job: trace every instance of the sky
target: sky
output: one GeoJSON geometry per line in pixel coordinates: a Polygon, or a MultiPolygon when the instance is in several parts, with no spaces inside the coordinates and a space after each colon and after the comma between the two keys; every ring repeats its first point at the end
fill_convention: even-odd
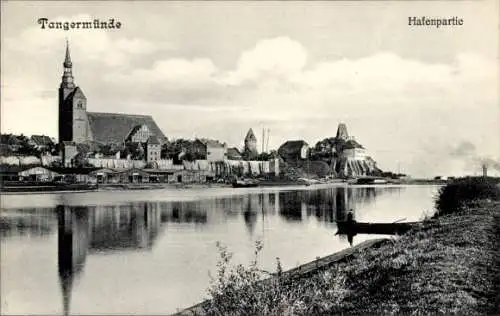
{"type": "Polygon", "coordinates": [[[261,146],[263,128],[269,129],[269,149],[276,149],[287,140],[303,139],[311,145],[327,137],[335,136],[338,123],[345,123],[351,136],[361,143],[382,169],[403,172],[416,177],[473,174],[479,173],[481,161],[491,163],[492,174],[500,161],[499,46],[499,3],[495,1],[409,1],[251,2],[237,1],[207,2],[118,1],[114,2],[42,2],[1,1],[1,133],[43,134],[57,137],[57,107],[58,87],[62,76],[66,39],[69,41],[75,81],[87,97],[88,111],[152,115],[168,138],[215,138],[241,148],[248,128],[253,128],[261,146]],[[81,21],[114,19],[122,23],[121,29],[112,30],[68,30],[42,29],[36,20],[44,17],[54,21],[81,21]],[[462,17],[463,26],[437,27],[408,26],[408,17],[462,17]]]}

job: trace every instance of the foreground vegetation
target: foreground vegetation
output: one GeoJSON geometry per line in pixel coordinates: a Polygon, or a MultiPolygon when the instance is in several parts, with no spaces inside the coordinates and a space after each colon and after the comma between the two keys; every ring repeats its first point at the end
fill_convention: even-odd
{"type": "Polygon", "coordinates": [[[219,270],[209,290],[212,299],[203,304],[201,314],[210,315],[315,315],[346,314],[408,314],[412,313],[441,314],[457,313],[471,315],[500,313],[499,296],[500,273],[499,268],[500,230],[500,192],[498,181],[491,179],[467,178],[457,180],[441,189],[436,201],[437,213],[433,218],[425,220],[423,226],[408,233],[378,248],[358,253],[347,262],[340,263],[306,277],[282,277],[279,260],[275,277],[265,282],[257,282],[268,275],[258,269],[257,258],[262,245],[258,244],[256,250],[256,260],[248,267],[231,265],[231,254],[223,247],[219,246],[220,255],[219,270]]]}

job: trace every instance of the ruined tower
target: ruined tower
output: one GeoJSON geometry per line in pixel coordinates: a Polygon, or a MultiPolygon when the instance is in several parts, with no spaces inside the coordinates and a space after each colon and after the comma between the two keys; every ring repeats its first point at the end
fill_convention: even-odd
{"type": "Polygon", "coordinates": [[[348,134],[346,125],[343,123],[339,123],[336,136],[337,139],[341,139],[345,141],[349,139],[349,135],[348,134]]]}
{"type": "Polygon", "coordinates": [[[244,143],[245,143],[244,152],[252,153],[253,154],[257,154],[257,140],[255,135],[252,129],[250,128],[245,138],[244,143]]]}

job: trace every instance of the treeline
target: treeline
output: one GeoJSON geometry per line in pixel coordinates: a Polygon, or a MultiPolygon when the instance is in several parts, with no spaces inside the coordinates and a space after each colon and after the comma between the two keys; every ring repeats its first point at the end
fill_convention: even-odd
{"type": "Polygon", "coordinates": [[[59,151],[58,145],[51,141],[47,141],[46,143],[38,145],[30,138],[33,138],[22,134],[18,135],[12,134],[0,134],[0,156],[9,156],[13,155],[24,156],[34,156],[39,157],[43,154],[57,154],[59,151]]]}

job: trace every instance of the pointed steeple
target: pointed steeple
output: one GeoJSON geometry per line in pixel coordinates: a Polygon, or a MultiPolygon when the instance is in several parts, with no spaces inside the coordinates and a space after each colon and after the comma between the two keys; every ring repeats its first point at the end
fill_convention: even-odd
{"type": "Polygon", "coordinates": [[[65,68],[72,68],[72,64],[70,56],[69,43],[67,39],[66,41],[66,45],[67,43],[66,50],[65,60],[63,64],[65,68]]]}
{"type": "MultiPolygon", "coordinates": [[[[63,63],[64,69],[63,75],[62,77],[61,88],[67,89],[74,89],[75,87],[74,80],[72,72],[72,64],[70,56],[69,44],[67,40],[66,41],[66,48],[65,59],[63,63]]],[[[69,94],[69,90],[67,91],[69,94]]]]}

